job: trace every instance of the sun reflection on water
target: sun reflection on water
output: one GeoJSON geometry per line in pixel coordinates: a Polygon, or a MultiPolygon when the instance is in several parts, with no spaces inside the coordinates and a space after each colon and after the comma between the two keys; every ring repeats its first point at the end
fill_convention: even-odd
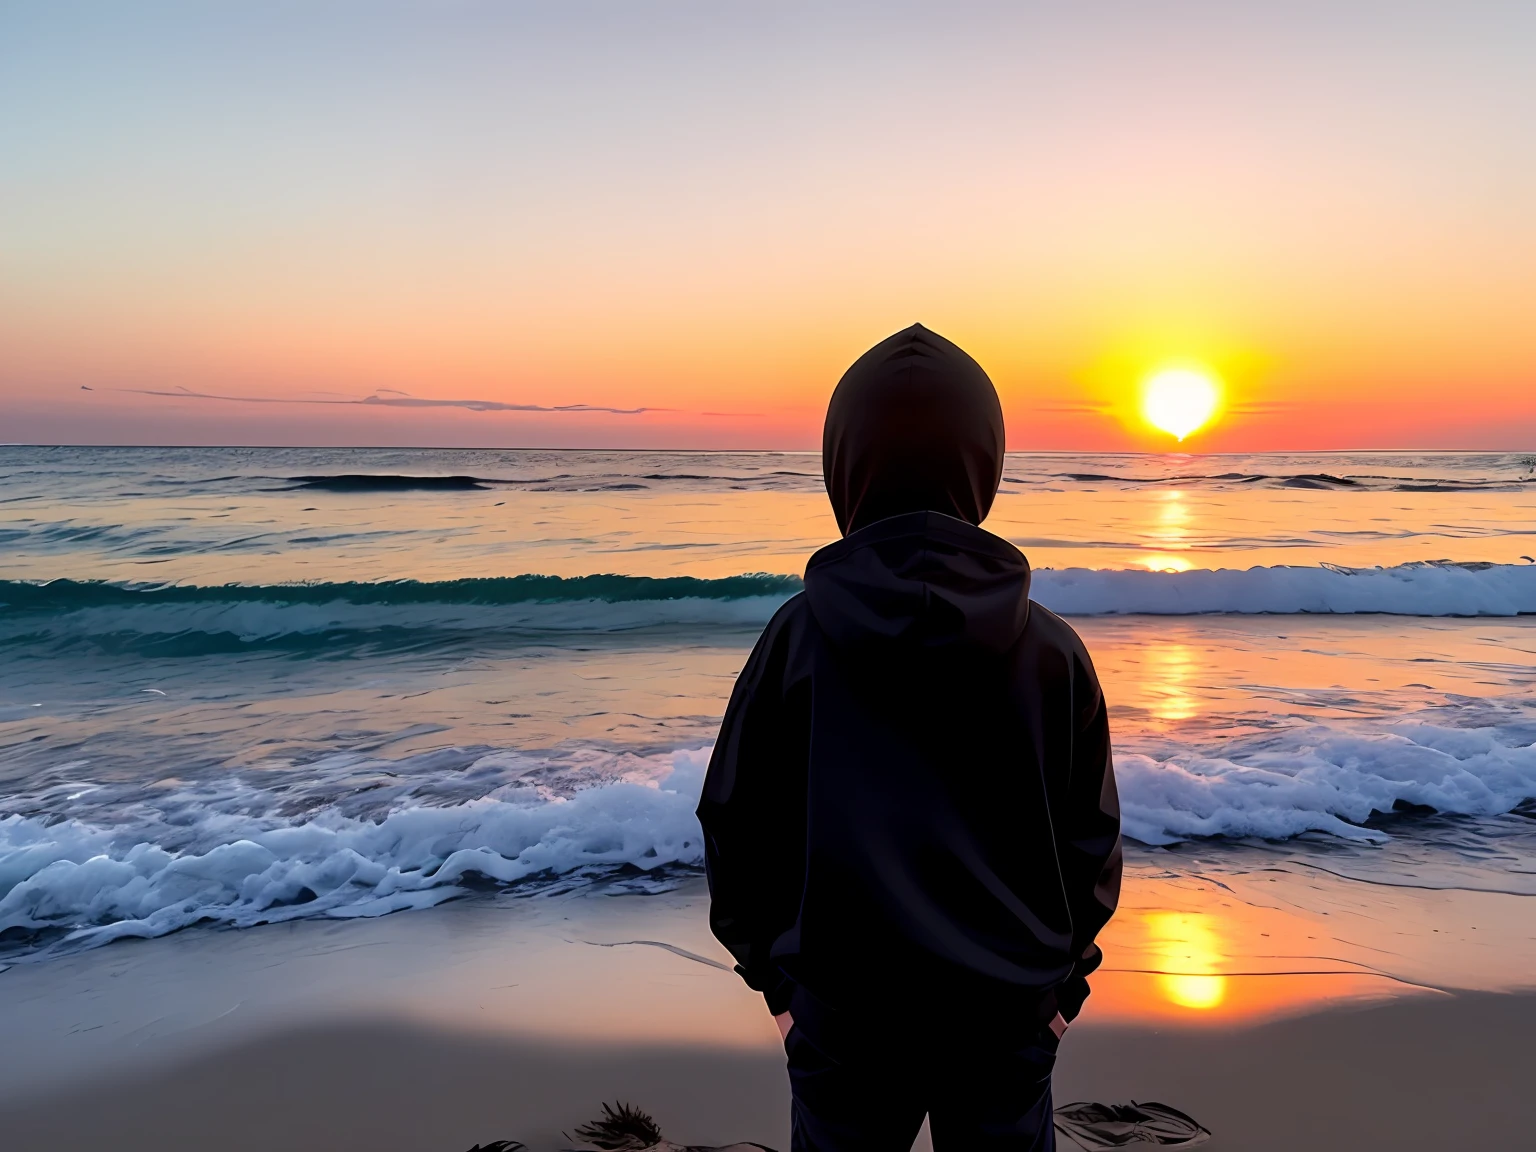
{"type": "Polygon", "coordinates": [[[1188,527],[1192,518],[1191,511],[1180,489],[1160,493],[1160,499],[1155,511],[1155,520],[1148,526],[1145,536],[1158,550],[1134,558],[1133,563],[1153,571],[1190,571],[1195,565],[1181,553],[1190,548],[1188,527]]]}
{"type": "Polygon", "coordinates": [[[1172,490],[1163,494],[1163,503],[1159,511],[1159,528],[1158,535],[1169,541],[1182,540],[1186,535],[1186,528],[1191,518],[1190,510],[1184,500],[1184,493],[1180,490],[1172,490]]]}
{"type": "Polygon", "coordinates": [[[1147,669],[1148,689],[1153,696],[1150,711],[1155,718],[1167,721],[1182,721],[1194,717],[1198,711],[1198,701],[1189,689],[1196,664],[1194,653],[1190,647],[1180,642],[1148,647],[1144,655],[1147,669]]]}
{"type": "Polygon", "coordinates": [[[1178,1006],[1196,1010],[1209,1010],[1220,1006],[1227,994],[1227,977],[1215,974],[1222,956],[1218,936],[1204,913],[1150,912],[1144,915],[1153,960],[1162,973],[1157,978],[1157,985],[1165,999],[1178,1006]]]}
{"type": "Polygon", "coordinates": [[[1135,563],[1151,571],[1166,571],[1179,572],[1190,571],[1194,566],[1192,562],[1184,557],[1163,553],[1154,553],[1137,557],[1135,563]]]}

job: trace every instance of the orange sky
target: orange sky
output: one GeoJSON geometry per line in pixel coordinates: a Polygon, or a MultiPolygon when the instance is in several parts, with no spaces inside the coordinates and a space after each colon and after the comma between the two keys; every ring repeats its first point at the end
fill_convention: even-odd
{"type": "Polygon", "coordinates": [[[326,0],[242,14],[165,1],[134,11],[90,0],[0,17],[0,216],[0,441],[69,442],[816,447],[824,401],[845,366],[870,343],[917,319],[964,345],[988,368],[1004,397],[1012,448],[1157,449],[1173,443],[1127,416],[1138,380],[1167,361],[1201,363],[1226,381],[1228,410],[1189,450],[1375,447],[1536,447],[1536,155],[1523,144],[1536,117],[1532,10],[1510,5],[1297,4],[1264,16],[1213,3],[1078,6],[1055,13],[1002,5],[471,4],[453,8],[383,3],[360,25],[351,6],[326,0]],[[495,405],[586,406],[646,412],[496,410],[495,405]]]}

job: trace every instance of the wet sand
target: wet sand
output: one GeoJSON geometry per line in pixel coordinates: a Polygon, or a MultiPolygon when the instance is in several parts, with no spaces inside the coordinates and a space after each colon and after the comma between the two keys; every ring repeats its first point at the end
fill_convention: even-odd
{"type": "MultiPolygon", "coordinates": [[[[687,1141],[753,1140],[787,1149],[786,1098],[781,1062],[772,1051],[679,1046],[605,1046],[541,1043],[400,1023],[355,1023],[287,1030],[137,1075],[126,1070],[61,1092],[37,1094],[0,1110],[5,1146],[18,1152],[98,1147],[147,1152],[372,1149],[382,1152],[459,1152],[488,1139],[522,1138],[537,1152],[567,1145],[559,1133],[595,1113],[600,1099],[634,1100],[653,1112],[671,1137],[687,1141]]],[[[1524,1102],[1535,1066],[1530,1039],[1536,1031],[1536,997],[1479,995],[1433,1003],[1413,1002],[1310,1016],[1248,1029],[1191,1031],[1083,1027],[1067,1042],[1057,1074],[1058,1099],[1160,1099],[1185,1109],[1213,1130],[1212,1150],[1299,1151],[1528,1148],[1531,1122],[1524,1102]]]]}
{"type": "MultiPolygon", "coordinates": [[[[787,1148],[786,1091],[776,1035],[758,1000],[740,986],[703,928],[699,886],[660,896],[465,903],[372,921],[296,923],[234,932],[189,931],[160,940],[128,943],[0,973],[0,1127],[7,1152],[103,1146],[124,1150],[362,1149],[461,1152],[479,1141],[522,1139],[536,1152],[569,1146],[561,1133],[591,1116],[603,1100],[628,1099],[652,1111],[672,1139],[715,1144],[746,1139],[787,1148]]],[[[1069,1033],[1057,1073],[1058,1099],[1161,1100],[1191,1113],[1214,1131],[1213,1150],[1517,1148],[1531,1142],[1523,1101],[1536,1068],[1536,995],[1436,989],[1348,966],[1322,975],[1301,975],[1298,965],[1248,977],[1260,951],[1241,954],[1242,939],[1262,941],[1340,913],[1336,904],[1306,916],[1220,900],[1136,876],[1117,954],[1135,962],[1138,933],[1194,966],[1168,972],[1118,972],[1102,977],[1086,1018],[1069,1033]],[[1217,951],[1202,957],[1199,931],[1159,945],[1144,926],[1213,916],[1217,951]]],[[[1528,918],[1529,898],[1507,897],[1513,904],[1471,912],[1528,918]]],[[[1379,908],[1344,924],[1343,937],[1381,917],[1379,908]]],[[[1402,912],[1386,935],[1413,935],[1402,912]]],[[[1443,908],[1426,934],[1455,919],[1443,908]]],[[[1337,953],[1339,938],[1317,944],[1337,953]]]]}

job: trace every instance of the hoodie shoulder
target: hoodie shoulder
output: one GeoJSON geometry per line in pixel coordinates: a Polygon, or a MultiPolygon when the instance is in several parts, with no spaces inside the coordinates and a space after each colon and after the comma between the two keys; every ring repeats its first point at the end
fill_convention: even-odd
{"type": "Polygon", "coordinates": [[[803,590],[794,594],[777,609],[766,626],[762,635],[765,640],[772,636],[801,629],[812,620],[809,603],[805,591],[803,590]]]}
{"type": "Polygon", "coordinates": [[[1088,697],[1095,700],[1101,695],[1101,689],[1093,663],[1085,644],[1075,629],[1060,616],[1036,602],[1031,600],[1028,625],[1024,636],[1039,648],[1046,648],[1059,653],[1070,668],[1078,689],[1086,691],[1088,697]]]}
{"type": "Polygon", "coordinates": [[[756,686],[768,678],[780,679],[782,687],[806,674],[809,667],[807,647],[816,626],[806,594],[803,590],[793,596],[778,608],[764,629],[741,674],[741,682],[756,686]]]}
{"type": "Polygon", "coordinates": [[[1076,630],[1060,616],[1032,599],[1029,608],[1029,630],[1035,633],[1035,639],[1070,654],[1079,656],[1086,661],[1088,657],[1086,647],[1076,630]]]}

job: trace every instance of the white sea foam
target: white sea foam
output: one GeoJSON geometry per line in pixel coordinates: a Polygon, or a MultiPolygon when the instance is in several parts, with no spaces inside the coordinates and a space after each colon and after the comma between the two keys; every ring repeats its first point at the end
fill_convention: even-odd
{"type": "MultiPolygon", "coordinates": [[[[627,865],[646,874],[671,866],[697,868],[703,855],[695,808],[709,749],[696,749],[659,757],[627,757],[625,777],[559,798],[513,786],[450,807],[407,803],[373,820],[346,816],[329,807],[296,819],[203,807],[189,845],[178,851],[77,817],[56,822],[16,815],[0,820],[0,932],[67,931],[62,947],[97,944],[125,936],[157,936],[203,920],[236,927],[303,917],[365,917],[433,905],[466,893],[466,879],[511,884],[537,878],[607,874],[627,865]]],[[[1461,728],[1408,722],[1356,729],[1313,723],[1231,745],[1222,756],[1190,754],[1161,759],[1121,749],[1117,767],[1126,835],[1152,846],[1207,836],[1284,838],[1315,830],[1365,844],[1389,839],[1381,828],[1361,826],[1375,812],[1389,812],[1400,801],[1449,813],[1488,816],[1509,811],[1536,793],[1536,745],[1522,744],[1517,729],[1461,728]]]]}
{"type": "Polygon", "coordinates": [[[1377,843],[1389,837],[1379,829],[1359,826],[1375,812],[1391,812],[1398,802],[1464,815],[1489,816],[1507,812],[1536,794],[1536,745],[1523,745],[1496,728],[1450,728],[1424,723],[1403,723],[1361,732],[1312,723],[1253,740],[1234,743],[1227,756],[1177,755],[1161,761],[1134,752],[1116,755],[1125,834],[1144,843],[1158,845],[1196,837],[1222,836],[1284,839],[1310,831],[1327,832],[1346,839],[1377,843]]]}
{"type": "Polygon", "coordinates": [[[322,812],[297,823],[259,816],[209,813],[197,838],[214,845],[199,851],[170,852],[150,841],[125,844],[122,833],[73,819],[55,823],[12,815],[0,823],[0,932],[68,928],[67,943],[100,943],[126,936],[158,936],[202,920],[238,926],[312,916],[365,917],[430,906],[465,893],[463,881],[472,874],[506,883],[591,869],[611,871],[627,864],[646,873],[670,865],[699,866],[704,855],[694,814],[708,751],[678,751],[664,779],[647,783],[627,781],[601,785],[564,798],[528,800],[488,796],[450,807],[407,806],[375,822],[322,812]]]}

